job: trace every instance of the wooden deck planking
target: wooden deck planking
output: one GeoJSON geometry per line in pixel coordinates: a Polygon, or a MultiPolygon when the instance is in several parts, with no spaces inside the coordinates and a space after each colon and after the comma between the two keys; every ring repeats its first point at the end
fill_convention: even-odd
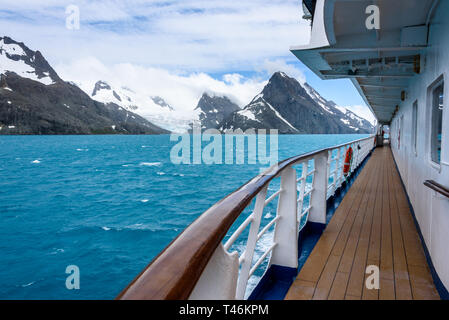
{"type": "MultiPolygon", "coordinates": [[[[439,296],[432,279],[421,242],[419,238],[418,231],[416,230],[414,221],[409,211],[408,201],[400,183],[394,185],[394,194],[397,206],[397,210],[396,215],[401,228],[404,247],[404,252],[408,270],[410,293],[411,298],[421,300],[430,300],[439,299],[439,296]]],[[[399,180],[399,174],[394,168],[391,172],[392,179],[396,179],[399,180]]]]}
{"type": "MultiPolygon", "coordinates": [[[[360,299],[362,295],[362,284],[364,281],[367,257],[371,233],[373,215],[374,211],[376,195],[380,181],[379,175],[376,175],[372,185],[373,187],[369,193],[369,197],[366,206],[366,215],[362,227],[360,236],[358,240],[358,243],[354,258],[348,279],[348,284],[342,298],[356,297],[360,299]]],[[[380,167],[381,163],[376,163],[377,166],[374,171],[375,173],[380,167]]]]}
{"type": "Polygon", "coordinates": [[[395,183],[392,175],[393,175],[394,168],[390,165],[388,170],[389,176],[389,185],[392,190],[391,195],[390,207],[392,231],[392,236],[394,252],[394,275],[396,299],[404,300],[408,300],[412,299],[411,288],[408,270],[402,233],[402,228],[399,221],[398,210],[398,206],[395,195],[396,192],[402,192],[398,189],[394,190],[393,184],[395,183]]]}
{"type": "MultiPolygon", "coordinates": [[[[347,288],[350,275],[354,274],[359,276],[359,281],[363,281],[363,274],[360,274],[361,265],[364,273],[365,268],[366,254],[369,238],[369,230],[367,226],[371,226],[372,213],[374,206],[374,194],[377,188],[379,177],[375,174],[372,178],[372,183],[368,183],[365,190],[362,201],[357,211],[366,212],[363,214],[358,214],[354,223],[338,268],[338,272],[329,295],[328,299],[344,299],[347,288]],[[354,263],[357,262],[356,269],[353,274],[354,263]]],[[[351,293],[357,297],[358,293],[351,293]]],[[[377,169],[376,168],[371,172],[375,173],[377,169]]],[[[378,167],[380,163],[374,163],[378,167]]]]}
{"type": "Polygon", "coordinates": [[[439,299],[425,258],[424,251],[411,215],[406,196],[404,191],[389,148],[385,147],[376,149],[338,208],[287,294],[286,299],[298,299],[302,300],[319,299],[439,299]],[[367,265],[375,265],[380,267],[380,290],[368,290],[365,286],[367,275],[365,271],[367,265]]]}
{"type": "MultiPolygon", "coordinates": [[[[370,193],[366,209],[366,216],[362,228],[350,275],[349,276],[349,281],[346,289],[346,293],[345,297],[349,297],[349,296],[361,298],[363,285],[365,278],[365,271],[371,234],[372,224],[376,198],[376,194],[379,190],[380,178],[377,174],[373,184],[374,187],[370,193]]],[[[381,163],[377,163],[378,166],[375,171],[380,169],[381,163]]]]}
{"type": "MultiPolygon", "coordinates": [[[[383,191],[384,185],[383,187],[384,175],[378,173],[379,178],[378,187],[376,190],[376,194],[374,204],[373,218],[368,249],[368,253],[366,262],[364,266],[363,275],[363,281],[360,283],[361,287],[357,289],[362,292],[360,299],[369,300],[377,300],[379,297],[379,292],[376,290],[366,290],[365,284],[367,276],[365,272],[367,265],[375,265],[380,266],[381,254],[381,241],[382,219],[382,203],[384,194],[383,191]]],[[[379,157],[378,153],[374,152],[372,159],[368,162],[374,161],[380,163],[379,172],[383,173],[386,164],[379,157]]],[[[380,283],[386,281],[380,277],[380,283]]]]}
{"type": "MultiPolygon", "coordinates": [[[[342,273],[348,273],[352,265],[352,261],[351,257],[352,249],[354,249],[358,239],[357,231],[362,222],[363,216],[357,214],[365,199],[367,192],[365,192],[357,198],[350,210],[342,230],[339,235],[327,263],[322,276],[317,284],[317,288],[313,297],[313,299],[327,299],[333,285],[333,281],[338,270],[340,271],[340,279],[346,276],[341,274],[342,273]]],[[[369,184],[365,184],[364,189],[366,190],[369,186],[369,184]]]]}
{"type": "Polygon", "coordinates": [[[391,219],[391,211],[389,173],[389,163],[386,163],[383,171],[382,198],[382,212],[381,223],[382,227],[381,234],[380,282],[379,299],[384,300],[390,300],[395,298],[394,274],[393,244],[392,235],[393,233],[391,219]]]}
{"type": "MultiPolygon", "coordinates": [[[[332,249],[346,220],[348,211],[350,210],[353,203],[357,198],[358,192],[350,193],[344,198],[339,207],[342,210],[337,210],[319,240],[314,249],[317,253],[309,257],[302,269],[302,273],[298,275],[298,279],[316,283],[320,278],[322,272],[325,266],[332,249]]],[[[363,187],[363,183],[369,171],[363,171],[353,186],[363,187]]]]}

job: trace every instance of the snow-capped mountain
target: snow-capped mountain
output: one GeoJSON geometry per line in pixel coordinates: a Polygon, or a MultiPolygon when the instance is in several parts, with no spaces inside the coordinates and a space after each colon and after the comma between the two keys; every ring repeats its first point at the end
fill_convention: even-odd
{"type": "Polygon", "coordinates": [[[311,98],[312,98],[316,101],[318,105],[324,109],[328,113],[339,116],[339,110],[344,116],[340,117],[340,121],[347,125],[348,127],[357,131],[368,132],[372,132],[373,125],[367,120],[357,115],[353,112],[344,107],[336,105],[333,101],[329,101],[325,99],[313,88],[309,84],[305,83],[304,87],[311,98]]]}
{"type": "Polygon", "coordinates": [[[47,85],[62,81],[53,69],[44,58],[39,51],[32,51],[22,43],[17,42],[10,38],[5,36],[6,37],[0,37],[0,74],[6,74],[9,72],[13,72],[23,78],[27,78],[41,83],[47,85]]]}
{"type": "Polygon", "coordinates": [[[0,37],[0,134],[93,134],[98,133],[119,134],[152,134],[167,133],[169,132],[153,124],[144,118],[113,103],[104,104],[93,100],[77,86],[62,80],[48,63],[39,51],[32,51],[22,43],[17,42],[7,37],[0,37]]]}
{"type": "Polygon", "coordinates": [[[250,103],[241,110],[233,113],[222,122],[218,127],[221,131],[234,130],[238,128],[245,130],[252,128],[259,129],[278,129],[280,133],[289,134],[299,133],[310,134],[371,133],[373,129],[371,123],[359,117],[350,111],[337,106],[334,102],[326,100],[308,84],[301,85],[298,81],[281,72],[275,72],[260,94],[255,97],[250,103]]]}
{"type": "Polygon", "coordinates": [[[279,112],[269,103],[264,99],[262,94],[258,94],[244,109],[233,113],[219,125],[219,130],[223,131],[240,129],[245,130],[253,128],[258,129],[278,129],[280,133],[291,134],[299,133],[299,130],[294,127],[291,123],[279,114],[279,112]]]}
{"type": "Polygon", "coordinates": [[[114,103],[129,111],[134,112],[154,123],[168,130],[182,132],[187,130],[189,122],[193,119],[186,119],[184,115],[179,113],[161,97],[156,95],[153,96],[146,93],[137,92],[127,87],[114,87],[107,82],[102,80],[96,82],[92,91],[88,92],[91,98],[97,101],[107,104],[114,103]]]}
{"type": "Polygon", "coordinates": [[[89,133],[93,132],[160,133],[170,131],[187,132],[193,120],[199,120],[204,128],[217,128],[223,130],[256,128],[265,129],[276,128],[282,133],[363,133],[372,132],[373,127],[368,121],[324,98],[307,83],[302,85],[282,72],[275,73],[261,92],[247,106],[242,109],[228,98],[222,95],[205,93],[201,96],[195,109],[182,111],[166,102],[165,98],[156,92],[146,91],[137,91],[125,86],[114,86],[105,81],[97,81],[94,85],[78,84],[63,81],[45,59],[39,51],[34,51],[8,37],[0,37],[0,103],[3,108],[0,111],[0,127],[3,133],[89,133]]]}
{"type": "Polygon", "coordinates": [[[197,106],[187,114],[178,111],[175,106],[171,106],[160,96],[149,88],[147,92],[139,92],[123,86],[113,86],[105,81],[98,81],[91,89],[87,90],[92,99],[105,103],[114,103],[125,109],[136,113],[161,127],[174,132],[189,132],[193,121],[199,121],[203,129],[214,128],[223,131],[239,128],[245,130],[249,128],[262,129],[278,129],[280,133],[296,134],[321,133],[371,133],[373,128],[369,122],[346,109],[338,106],[332,101],[325,100],[316,90],[306,83],[302,85],[296,80],[281,72],[276,72],[271,78],[261,93],[256,96],[247,106],[242,109],[225,96],[213,93],[204,93],[199,99],[197,106]]]}
{"type": "Polygon", "coordinates": [[[212,95],[208,93],[204,93],[200,99],[195,110],[199,110],[199,120],[202,128],[215,128],[227,118],[231,113],[241,110],[239,106],[231,101],[228,97],[224,96],[220,96],[212,95]]]}
{"type": "Polygon", "coordinates": [[[151,98],[154,103],[164,108],[168,108],[168,109],[173,111],[174,110],[172,106],[167,103],[164,99],[158,96],[152,96],[151,98]]]}

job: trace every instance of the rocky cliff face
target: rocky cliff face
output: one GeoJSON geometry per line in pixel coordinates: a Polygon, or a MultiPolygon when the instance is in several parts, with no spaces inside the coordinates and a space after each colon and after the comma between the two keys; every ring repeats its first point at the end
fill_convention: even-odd
{"type": "Polygon", "coordinates": [[[10,38],[5,36],[6,37],[0,37],[0,74],[5,74],[9,72],[13,72],[22,77],[30,79],[48,85],[62,81],[51,66],[48,63],[39,51],[32,51],[21,42],[17,42],[10,38]]]}
{"type": "Polygon", "coordinates": [[[244,131],[251,128],[258,129],[275,129],[279,130],[279,133],[288,134],[295,134],[301,132],[296,128],[287,120],[267,101],[266,101],[262,95],[258,95],[243,109],[232,114],[223,121],[219,126],[219,130],[226,131],[240,129],[244,131]]]}
{"type": "Polygon", "coordinates": [[[218,127],[222,131],[239,129],[246,130],[250,128],[261,129],[278,129],[279,133],[288,134],[298,133],[303,134],[332,134],[355,133],[372,133],[373,127],[369,122],[357,116],[353,113],[343,108],[337,106],[334,102],[325,100],[308,84],[301,85],[298,81],[281,72],[277,72],[271,78],[260,94],[259,94],[246,106],[242,110],[236,111],[226,118],[218,127]]]}
{"type": "Polygon", "coordinates": [[[229,98],[225,97],[216,96],[212,96],[205,92],[200,99],[197,106],[195,110],[199,111],[199,119],[202,128],[217,128],[220,123],[222,122],[234,112],[241,110],[235,103],[231,102],[229,98]]]}

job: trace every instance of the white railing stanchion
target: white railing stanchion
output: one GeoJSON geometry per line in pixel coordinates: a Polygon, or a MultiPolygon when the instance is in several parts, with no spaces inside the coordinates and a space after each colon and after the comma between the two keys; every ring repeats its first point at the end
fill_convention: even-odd
{"type": "Polygon", "coordinates": [[[224,249],[223,245],[220,244],[214,253],[189,297],[189,300],[231,300],[235,299],[238,276],[239,265],[237,252],[229,253],[224,249]]]}
{"type": "Polygon", "coordinates": [[[341,186],[342,180],[342,166],[340,165],[342,160],[343,157],[344,159],[345,153],[341,151],[343,150],[340,147],[339,150],[339,158],[336,165],[337,167],[337,185],[336,189],[337,189],[341,186]]]}
{"type": "Polygon", "coordinates": [[[331,171],[332,157],[333,150],[329,150],[328,152],[327,169],[327,176],[328,178],[327,182],[326,197],[326,199],[329,192],[329,179],[331,175],[331,171]]]}
{"type": "Polygon", "coordinates": [[[265,202],[268,186],[267,184],[257,195],[255,205],[253,213],[253,220],[251,223],[247,241],[246,249],[243,254],[241,258],[243,262],[240,271],[239,280],[238,278],[236,297],[238,299],[244,299],[246,289],[255,249],[259,231],[262,214],[265,206],[265,202]]]}
{"type": "Polygon", "coordinates": [[[297,216],[298,226],[297,224],[298,229],[297,231],[299,234],[299,228],[301,220],[302,213],[304,205],[304,201],[305,189],[307,183],[308,171],[308,160],[306,160],[306,161],[302,163],[302,173],[301,177],[302,177],[300,188],[300,193],[299,193],[297,209],[298,210],[297,216]]]}
{"type": "Polygon", "coordinates": [[[311,195],[310,203],[311,209],[309,213],[308,221],[313,222],[325,224],[326,222],[326,202],[328,186],[328,151],[323,151],[314,156],[314,163],[315,171],[313,181],[313,187],[314,189],[311,195]]]}
{"type": "Polygon", "coordinates": [[[276,222],[273,241],[276,246],[273,249],[270,261],[270,265],[276,265],[293,268],[297,268],[298,264],[298,244],[297,221],[297,194],[296,171],[291,165],[283,171],[281,177],[281,192],[279,196],[277,211],[277,215],[280,219],[276,222]]]}
{"type": "Polygon", "coordinates": [[[352,174],[357,166],[357,162],[359,151],[357,147],[357,144],[353,143],[355,144],[352,145],[353,153],[352,161],[350,169],[350,174],[352,174]]]}
{"type": "Polygon", "coordinates": [[[336,194],[335,193],[335,192],[339,186],[339,174],[340,170],[339,170],[340,152],[340,148],[338,148],[337,152],[337,156],[336,158],[334,175],[333,180],[334,178],[334,185],[332,189],[332,195],[336,194]]]}
{"type": "Polygon", "coordinates": [[[341,171],[341,175],[340,180],[341,178],[341,184],[343,184],[343,182],[344,182],[346,178],[343,173],[346,157],[347,150],[350,148],[346,145],[343,150],[344,150],[343,152],[344,156],[343,157],[341,166],[340,171],[341,171]]]}

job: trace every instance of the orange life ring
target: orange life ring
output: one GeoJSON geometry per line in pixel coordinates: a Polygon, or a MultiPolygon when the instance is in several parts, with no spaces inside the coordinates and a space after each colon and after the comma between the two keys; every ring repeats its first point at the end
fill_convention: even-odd
{"type": "Polygon", "coordinates": [[[349,147],[346,152],[344,165],[343,170],[344,177],[345,175],[346,177],[349,173],[352,160],[353,152],[353,151],[351,147],[349,147]]]}

